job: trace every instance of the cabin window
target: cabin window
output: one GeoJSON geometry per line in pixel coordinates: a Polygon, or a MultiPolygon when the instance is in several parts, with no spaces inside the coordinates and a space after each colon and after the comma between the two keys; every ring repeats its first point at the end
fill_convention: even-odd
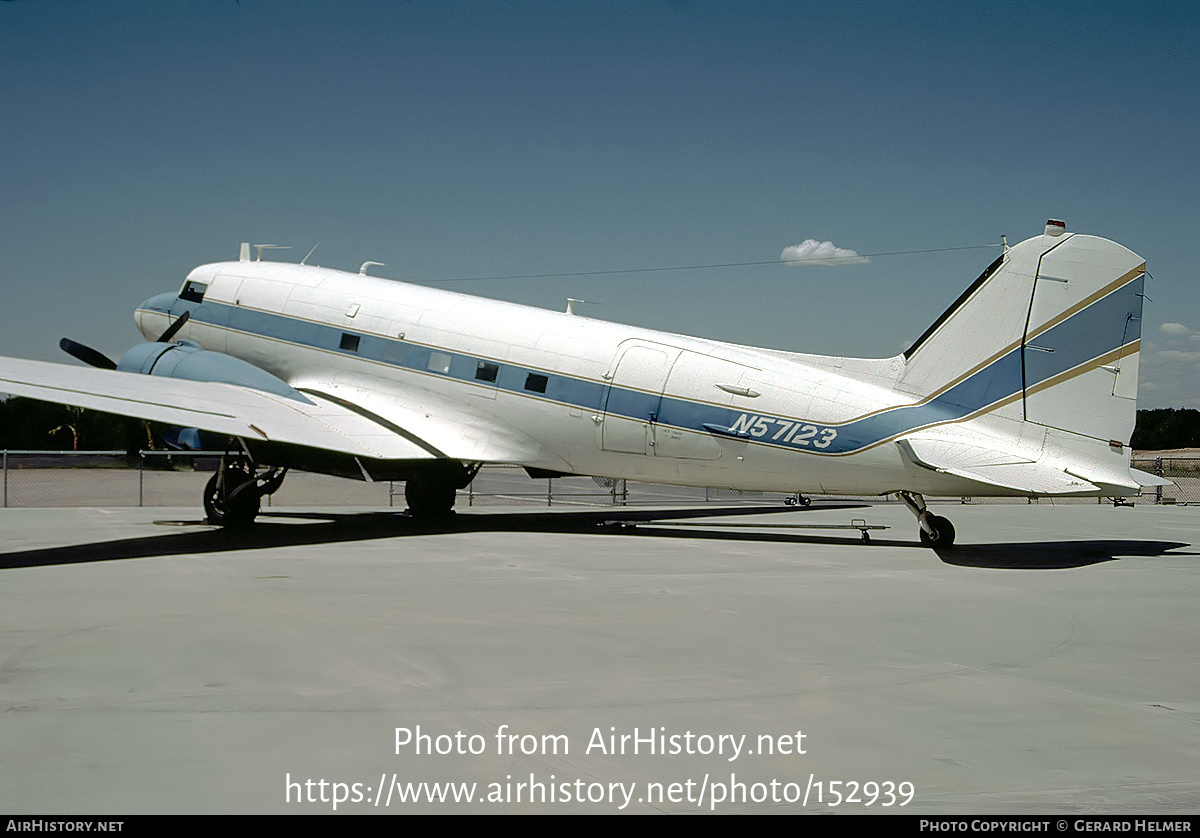
{"type": "Polygon", "coordinates": [[[201,303],[207,288],[207,284],[194,281],[187,281],[184,286],[179,295],[181,300],[197,303],[201,303]]]}
{"type": "Polygon", "coordinates": [[[545,375],[534,373],[529,373],[526,378],[525,389],[532,392],[545,393],[549,378],[545,375]]]}
{"type": "Polygon", "coordinates": [[[389,341],[384,341],[382,356],[384,361],[390,363],[397,365],[401,364],[403,360],[405,352],[405,345],[397,341],[389,341]]]}
{"type": "Polygon", "coordinates": [[[431,352],[427,367],[431,371],[444,374],[449,372],[451,363],[452,355],[441,352],[431,352]]]}
{"type": "Polygon", "coordinates": [[[360,336],[348,333],[342,333],[340,344],[340,348],[345,351],[356,352],[359,350],[360,336]]]}
{"type": "Polygon", "coordinates": [[[480,361],[477,366],[477,370],[475,376],[476,380],[495,383],[498,376],[498,365],[491,363],[480,361]]]}

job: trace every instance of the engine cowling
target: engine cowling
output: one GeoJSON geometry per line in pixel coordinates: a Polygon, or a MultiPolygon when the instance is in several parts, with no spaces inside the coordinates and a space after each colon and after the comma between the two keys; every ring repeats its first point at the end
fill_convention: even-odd
{"type": "Polygon", "coordinates": [[[117,365],[118,371],[130,372],[197,381],[226,383],[270,393],[306,403],[311,403],[307,398],[278,377],[248,362],[224,353],[204,349],[188,342],[174,343],[147,342],[134,346],[123,355],[117,365]]]}
{"type": "MultiPolygon", "coordinates": [[[[208,350],[187,342],[173,343],[147,342],[133,347],[124,354],[117,365],[117,371],[129,372],[197,381],[226,383],[270,393],[311,404],[307,398],[278,377],[244,360],[219,352],[208,350]]],[[[224,445],[224,437],[194,428],[171,427],[164,432],[164,441],[172,448],[196,450],[216,449],[224,445]]]]}

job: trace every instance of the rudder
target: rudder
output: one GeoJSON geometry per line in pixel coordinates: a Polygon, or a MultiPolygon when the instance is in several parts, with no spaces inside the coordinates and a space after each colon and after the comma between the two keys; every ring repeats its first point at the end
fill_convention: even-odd
{"type": "Polygon", "coordinates": [[[1120,245],[1099,237],[1072,235],[1042,256],[1036,276],[1023,346],[1025,420],[1100,440],[1129,443],[1136,419],[1136,403],[1145,264],[1140,257],[1120,245]]]}

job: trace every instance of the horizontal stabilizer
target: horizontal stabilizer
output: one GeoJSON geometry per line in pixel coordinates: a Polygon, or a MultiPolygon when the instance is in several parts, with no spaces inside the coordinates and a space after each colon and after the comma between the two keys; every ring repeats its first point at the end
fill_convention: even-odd
{"type": "Polygon", "coordinates": [[[944,439],[919,439],[909,438],[898,441],[897,445],[909,460],[918,466],[997,487],[1014,490],[1032,495],[1063,495],[1098,491],[1099,486],[1049,465],[1030,459],[1019,454],[984,448],[976,444],[944,439]]]}
{"type": "Polygon", "coordinates": [[[1174,485],[1173,481],[1165,478],[1136,469],[1131,468],[1130,473],[1139,486],[1150,488],[1169,485],[1174,485]]]}

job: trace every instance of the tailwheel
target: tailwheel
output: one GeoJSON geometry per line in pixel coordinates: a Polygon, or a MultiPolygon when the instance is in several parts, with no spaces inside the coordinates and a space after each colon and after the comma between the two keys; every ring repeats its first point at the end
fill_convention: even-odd
{"type": "Polygon", "coordinates": [[[933,535],[927,532],[924,527],[919,528],[919,537],[923,545],[936,548],[943,548],[952,546],[955,538],[955,531],[953,526],[947,518],[939,516],[929,515],[927,521],[934,531],[933,535]]]}
{"type": "Polygon", "coordinates": [[[929,511],[921,494],[908,491],[901,491],[897,494],[918,520],[920,541],[923,545],[935,548],[948,548],[953,545],[955,536],[955,529],[949,520],[943,517],[934,515],[929,511]]]}

